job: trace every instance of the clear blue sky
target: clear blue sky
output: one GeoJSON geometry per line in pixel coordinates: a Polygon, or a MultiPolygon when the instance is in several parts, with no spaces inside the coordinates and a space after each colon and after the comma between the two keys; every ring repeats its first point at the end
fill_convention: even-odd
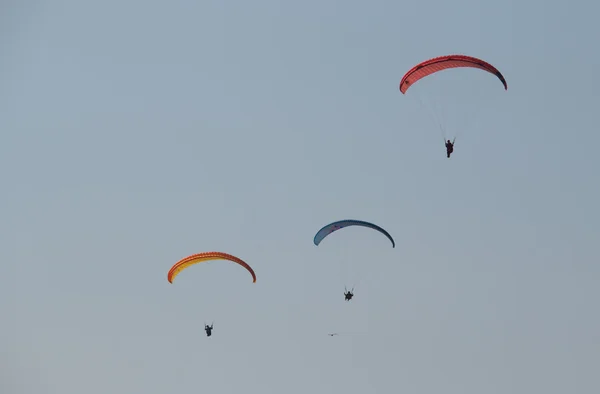
{"type": "Polygon", "coordinates": [[[0,180],[0,275],[0,392],[7,394],[321,393],[526,394],[598,393],[600,357],[600,275],[599,96],[598,7],[592,2],[527,1],[497,2],[432,0],[428,2],[370,1],[140,1],[9,1],[0,4],[0,180]],[[483,58],[501,69],[509,84],[506,92],[494,76],[478,70],[450,70],[411,88],[423,98],[445,106],[447,126],[459,134],[453,157],[447,160],[438,129],[411,94],[401,95],[397,86],[404,73],[419,61],[455,52],[483,58]],[[223,262],[192,267],[170,285],[165,278],[171,265],[188,254],[212,250],[228,252],[247,260],[258,274],[256,285],[241,267],[223,262]],[[311,239],[322,225],[346,217],[379,223],[395,237],[397,248],[375,231],[353,228],[334,233],[316,248],[311,239]],[[342,287],[357,284],[355,300],[345,304],[342,287]],[[202,324],[215,320],[214,336],[206,338],[202,324]]]}

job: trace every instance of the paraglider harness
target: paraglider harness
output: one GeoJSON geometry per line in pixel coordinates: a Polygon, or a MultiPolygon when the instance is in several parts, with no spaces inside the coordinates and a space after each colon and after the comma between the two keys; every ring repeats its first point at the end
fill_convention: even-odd
{"type": "Polygon", "coordinates": [[[213,324],[215,323],[211,323],[211,325],[209,326],[205,324],[205,330],[208,337],[210,337],[212,334],[213,324]]]}

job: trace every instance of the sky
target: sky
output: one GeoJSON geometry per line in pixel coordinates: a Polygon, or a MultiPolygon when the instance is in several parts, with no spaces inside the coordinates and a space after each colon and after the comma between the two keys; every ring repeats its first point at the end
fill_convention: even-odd
{"type": "Polygon", "coordinates": [[[598,148],[599,66],[597,8],[594,2],[434,0],[424,2],[331,0],[292,2],[263,1],[9,0],[0,4],[0,240],[0,392],[8,394],[318,393],[527,394],[597,393],[600,389],[599,251],[600,193],[598,148]],[[476,56],[496,66],[508,80],[507,92],[493,75],[475,69],[445,71],[417,83],[404,96],[397,88],[404,73],[422,60],[454,53],[476,56]],[[169,268],[183,256],[206,251],[223,251],[244,259],[257,272],[256,284],[242,267],[226,262],[212,262],[188,268],[171,285],[166,278],[169,268]],[[311,241],[320,227],[339,219],[359,219],[379,224],[395,238],[396,248],[377,231],[355,227],[334,232],[317,247],[311,241]],[[441,137],[457,137],[453,156],[447,160],[441,137]],[[344,286],[356,287],[353,301],[344,302],[344,286]],[[210,339],[203,332],[205,322],[215,324],[210,339]]]}

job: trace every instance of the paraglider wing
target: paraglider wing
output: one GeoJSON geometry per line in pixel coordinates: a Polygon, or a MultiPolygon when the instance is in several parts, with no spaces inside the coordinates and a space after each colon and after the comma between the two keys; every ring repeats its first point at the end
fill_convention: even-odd
{"type": "Polygon", "coordinates": [[[225,253],[217,252],[207,252],[196,254],[186,257],[174,264],[168,273],[168,281],[172,283],[176,276],[183,270],[194,264],[212,260],[227,260],[238,264],[245,268],[249,271],[253,279],[253,283],[256,282],[256,276],[252,268],[244,261],[234,256],[225,253]]]}
{"type": "Polygon", "coordinates": [[[405,74],[400,83],[400,90],[404,95],[409,87],[421,79],[436,72],[452,68],[459,68],[464,67],[477,68],[493,74],[497,76],[507,91],[507,83],[503,75],[492,65],[480,59],[463,55],[451,55],[438,57],[422,62],[414,67],[405,74]]]}
{"type": "Polygon", "coordinates": [[[387,231],[380,227],[372,223],[356,220],[341,220],[327,225],[318,231],[314,238],[314,244],[318,246],[321,241],[326,237],[333,232],[346,227],[351,226],[361,226],[370,228],[380,232],[386,236],[392,243],[393,247],[395,247],[395,242],[391,236],[387,231]]]}

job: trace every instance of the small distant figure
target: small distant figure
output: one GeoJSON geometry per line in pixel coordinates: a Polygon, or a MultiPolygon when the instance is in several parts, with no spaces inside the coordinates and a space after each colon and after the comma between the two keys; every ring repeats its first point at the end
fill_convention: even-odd
{"type": "Polygon", "coordinates": [[[452,142],[449,140],[447,140],[445,144],[447,152],[447,158],[450,158],[450,156],[453,152],[454,142],[452,142]]]}
{"type": "Polygon", "coordinates": [[[213,325],[212,323],[210,326],[205,324],[205,330],[208,337],[210,337],[212,335],[213,325]]]}
{"type": "Polygon", "coordinates": [[[354,296],[353,291],[355,289],[353,289],[350,291],[348,291],[345,287],[345,294],[344,292],[345,300],[346,301],[350,301],[353,297],[354,296]]]}
{"type": "Polygon", "coordinates": [[[335,333],[331,333],[327,335],[331,336],[336,336],[339,334],[335,333]]]}

